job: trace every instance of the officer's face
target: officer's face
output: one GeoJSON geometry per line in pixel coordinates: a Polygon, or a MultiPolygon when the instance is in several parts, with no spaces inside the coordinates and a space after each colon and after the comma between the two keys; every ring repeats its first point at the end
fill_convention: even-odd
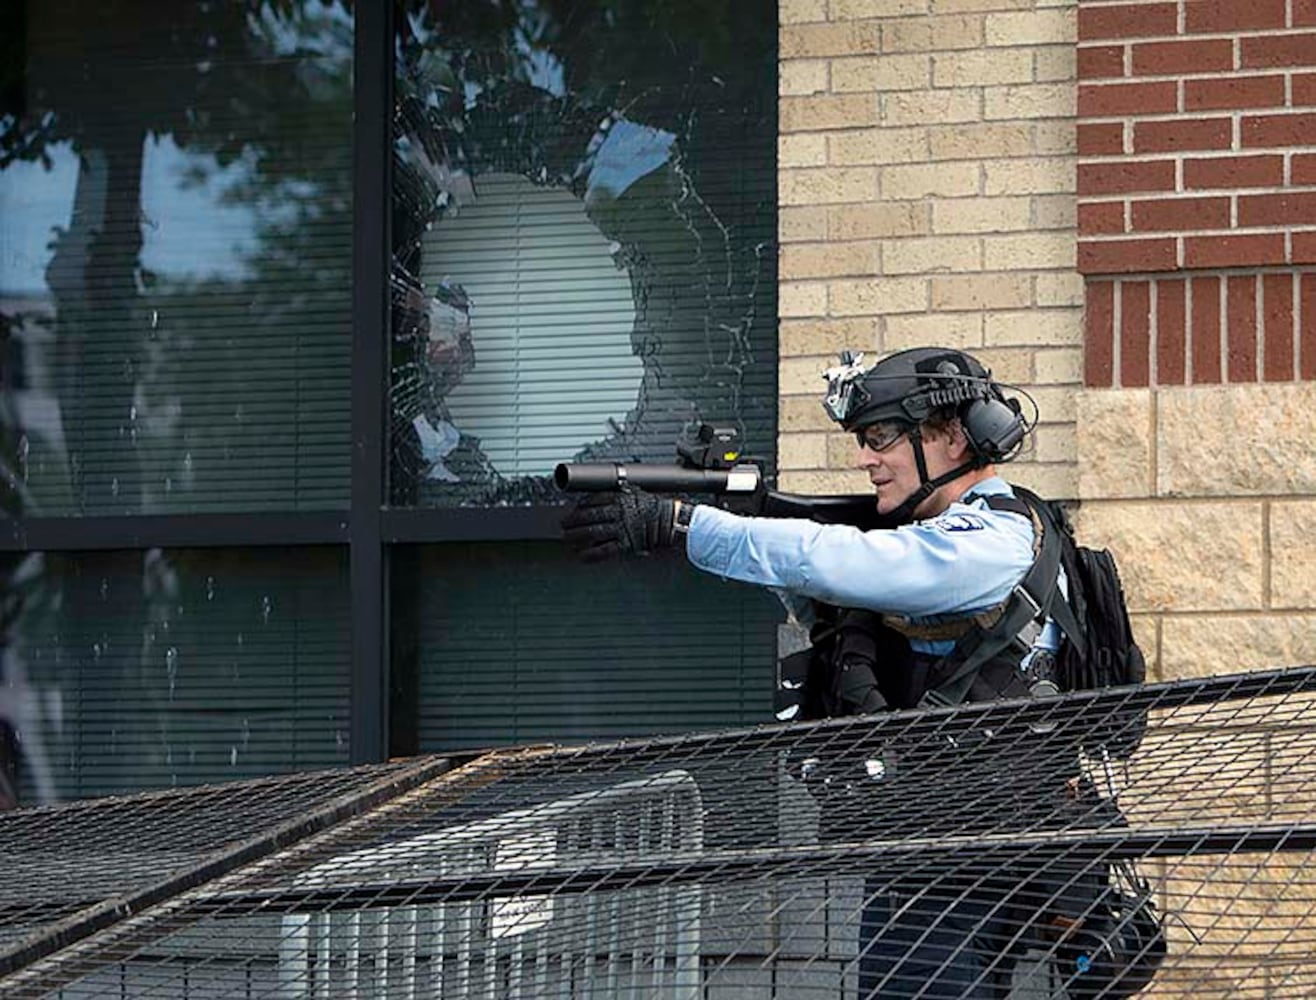
{"type": "MultiPolygon", "coordinates": [[[[894,511],[921,486],[916,456],[907,428],[895,425],[878,424],[856,432],[859,449],[856,464],[867,473],[875,491],[878,512],[884,514],[894,511]]],[[[963,463],[964,442],[956,424],[941,431],[925,426],[920,431],[929,481],[963,463]]],[[[925,517],[940,512],[932,508],[940,503],[937,491],[914,511],[916,516],[925,517]]]]}

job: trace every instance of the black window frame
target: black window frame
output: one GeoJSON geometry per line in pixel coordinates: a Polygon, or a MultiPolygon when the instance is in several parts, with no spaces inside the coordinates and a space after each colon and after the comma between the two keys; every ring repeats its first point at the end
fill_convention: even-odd
{"type": "Polygon", "coordinates": [[[389,508],[388,501],[389,368],[391,231],[395,2],[357,4],[354,10],[352,178],[353,201],[351,395],[351,472],[348,509],[338,511],[255,513],[236,512],[152,515],[0,517],[0,552],[64,552],[166,548],[248,548],[328,545],[348,547],[351,620],[350,726],[349,758],[352,765],[383,761],[390,757],[390,557],[393,547],[461,541],[497,542],[547,540],[559,537],[560,506],[541,505],[507,508],[389,508]]]}

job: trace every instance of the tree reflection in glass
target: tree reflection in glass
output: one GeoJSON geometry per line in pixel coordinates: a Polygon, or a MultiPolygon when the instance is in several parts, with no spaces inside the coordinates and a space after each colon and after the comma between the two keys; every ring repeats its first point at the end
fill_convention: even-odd
{"type": "Polygon", "coordinates": [[[11,378],[6,426],[19,448],[8,487],[29,514],[83,514],[343,507],[348,495],[349,427],[352,15],[339,3],[293,0],[212,4],[193,1],[173,4],[9,3],[0,123],[0,240],[9,252],[0,274],[0,307],[18,374],[11,378]]]}
{"type": "Polygon", "coordinates": [[[397,504],[505,504],[557,499],[549,476],[556,461],[617,458],[670,462],[680,430],[699,419],[740,425],[750,449],[769,455],[775,405],[775,52],[772,10],[732,3],[656,5],[635,0],[510,0],[481,5],[410,3],[398,29],[394,148],[393,261],[392,501],[397,504]],[[458,378],[425,365],[425,303],[460,296],[470,325],[474,359],[458,378]]]}

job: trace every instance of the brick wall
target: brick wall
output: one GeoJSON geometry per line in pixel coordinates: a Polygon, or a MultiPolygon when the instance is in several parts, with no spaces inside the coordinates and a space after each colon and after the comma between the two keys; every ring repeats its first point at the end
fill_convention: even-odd
{"type": "Polygon", "coordinates": [[[1316,661],[1316,533],[1316,463],[1308,459],[1316,428],[1316,219],[1316,0],[1080,0],[1078,12],[1078,267],[1086,275],[1085,386],[1077,401],[1080,527],[1090,542],[1109,545],[1120,557],[1137,626],[1163,678],[1316,661]]]}
{"type": "Polygon", "coordinates": [[[1087,275],[1122,276],[1088,283],[1086,385],[1129,386],[1307,380],[1316,374],[1316,280],[1299,266],[1316,263],[1316,4],[1309,0],[1182,0],[1178,2],[1083,0],[1078,11],[1078,266],[1087,275]]]}
{"type": "Polygon", "coordinates": [[[864,475],[851,469],[854,442],[828,422],[820,405],[821,371],[844,346],[880,353],[936,342],[972,349],[1003,379],[1029,388],[1044,417],[1033,452],[1011,470],[1019,480],[1055,496],[1073,496],[1076,489],[1073,398],[1082,378],[1082,280],[1075,270],[1075,9],[1049,0],[783,0],[780,6],[781,434],[779,449],[782,488],[807,492],[867,491],[864,475]]]}

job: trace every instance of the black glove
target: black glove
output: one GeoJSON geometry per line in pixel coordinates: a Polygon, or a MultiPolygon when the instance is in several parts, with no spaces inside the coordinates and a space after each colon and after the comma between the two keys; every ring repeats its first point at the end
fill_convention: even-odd
{"type": "Polygon", "coordinates": [[[674,501],[654,496],[627,484],[617,491],[587,494],[568,511],[561,521],[564,539],[577,550],[584,561],[595,562],[621,555],[640,555],[672,546],[676,542],[674,501]]]}

